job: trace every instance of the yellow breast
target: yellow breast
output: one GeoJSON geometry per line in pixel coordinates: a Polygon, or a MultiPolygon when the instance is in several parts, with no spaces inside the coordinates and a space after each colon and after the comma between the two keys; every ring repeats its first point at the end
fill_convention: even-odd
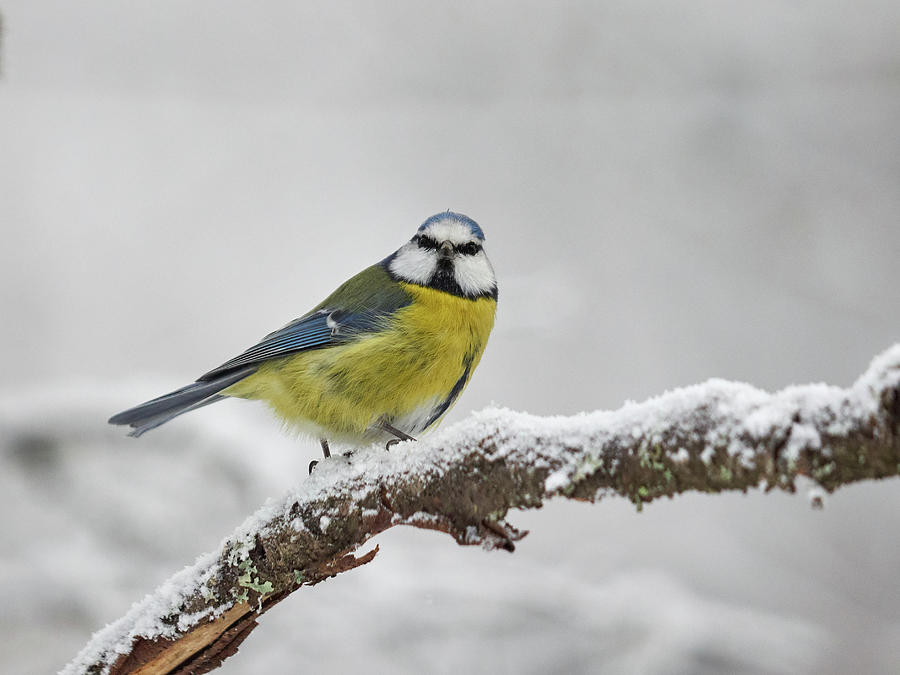
{"type": "Polygon", "coordinates": [[[422,286],[401,284],[414,301],[394,314],[384,331],[367,335],[341,345],[307,351],[261,364],[257,372],[228,390],[228,395],[265,400],[285,422],[305,432],[339,442],[365,442],[383,436],[372,427],[384,419],[412,436],[437,423],[456,401],[479,362],[494,322],[496,302],[493,298],[466,299],[422,286]]]}

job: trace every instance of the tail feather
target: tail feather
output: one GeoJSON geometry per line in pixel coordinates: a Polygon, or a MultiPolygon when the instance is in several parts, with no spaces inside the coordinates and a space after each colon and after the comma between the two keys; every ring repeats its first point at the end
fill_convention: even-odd
{"type": "Polygon", "coordinates": [[[137,422],[131,424],[133,430],[127,434],[131,437],[139,437],[146,432],[156,428],[178,416],[224,399],[229,397],[218,394],[214,395],[187,407],[160,414],[154,417],[148,418],[139,423],[137,422]]]}
{"type": "Polygon", "coordinates": [[[129,435],[138,436],[169,421],[175,417],[225,398],[219,392],[255,372],[258,366],[254,365],[221,376],[211,381],[195,382],[179,389],[141,404],[112,416],[108,422],[114,425],[128,425],[134,429],[129,435]]]}

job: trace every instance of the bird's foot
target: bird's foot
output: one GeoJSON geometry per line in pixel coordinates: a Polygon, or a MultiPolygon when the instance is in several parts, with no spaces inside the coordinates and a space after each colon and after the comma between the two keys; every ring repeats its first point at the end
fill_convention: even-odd
{"type": "MultiPolygon", "coordinates": [[[[324,458],[329,458],[331,455],[329,445],[327,440],[321,437],[320,443],[324,458]]],[[[308,471],[310,475],[318,464],[318,460],[312,460],[309,465],[308,471]]]]}
{"type": "Polygon", "coordinates": [[[410,435],[394,427],[385,421],[382,421],[381,428],[396,437],[387,442],[385,446],[385,451],[390,451],[390,448],[401,441],[415,441],[416,439],[410,435]]]}
{"type": "Polygon", "coordinates": [[[391,439],[387,442],[385,446],[385,450],[389,452],[394,445],[398,444],[402,441],[417,441],[417,439],[413,437],[409,436],[408,438],[402,439],[397,438],[391,439]]]}

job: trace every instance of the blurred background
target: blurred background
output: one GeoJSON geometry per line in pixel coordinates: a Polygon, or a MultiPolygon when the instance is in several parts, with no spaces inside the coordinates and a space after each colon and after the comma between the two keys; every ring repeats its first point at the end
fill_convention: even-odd
{"type": "MultiPolygon", "coordinates": [[[[0,554],[0,671],[50,673],[73,657],[94,631],[221,539],[267,499],[303,479],[318,444],[288,438],[260,405],[232,400],[190,415],[136,441],[104,423],[110,414],[192,380],[316,304],[344,279],[399,247],[427,216],[450,207],[480,221],[501,285],[497,325],[481,366],[445,425],[491,403],[544,415],[607,408],[717,376],[772,389],[813,380],[848,386],[874,355],[900,339],[900,4],[892,0],[739,3],[612,0],[593,2],[235,2],[158,0],[123,3],[8,0],[0,4],[4,25],[0,87],[0,554]]],[[[843,488],[813,512],[804,494],[689,495],[636,510],[620,499],[589,506],[560,502],[510,518],[531,533],[512,555],[459,547],[444,535],[397,528],[377,538],[382,551],[372,564],[291,597],[273,610],[220,672],[570,673],[894,673],[900,670],[900,485],[896,480],[843,488]]]]}

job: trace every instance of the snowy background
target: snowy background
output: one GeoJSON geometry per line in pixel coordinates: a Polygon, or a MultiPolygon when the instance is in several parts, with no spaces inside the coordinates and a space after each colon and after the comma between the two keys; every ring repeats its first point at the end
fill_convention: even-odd
{"type": "MultiPolygon", "coordinates": [[[[4,38],[0,53],[0,508],[0,672],[50,673],[74,656],[93,631],[231,531],[249,512],[303,478],[318,445],[284,437],[260,405],[226,401],[134,441],[104,423],[109,414],[190,381],[318,302],[345,278],[396,249],[429,214],[451,207],[481,222],[500,282],[499,318],[484,360],[448,423],[492,402],[542,415],[612,407],[716,375],[771,389],[815,380],[847,386],[875,354],[900,339],[900,4],[886,0],[734,3],[613,0],[598,2],[377,3],[81,2],[3,2],[4,38]]],[[[293,596],[271,611],[222,673],[297,672],[722,673],[894,673],[900,669],[900,482],[844,488],[813,512],[803,495],[689,496],[652,504],[640,514],[622,500],[591,506],[558,502],[511,519],[532,532],[512,555],[458,547],[447,536],[403,529],[385,533],[375,563],[293,596]]]]}

